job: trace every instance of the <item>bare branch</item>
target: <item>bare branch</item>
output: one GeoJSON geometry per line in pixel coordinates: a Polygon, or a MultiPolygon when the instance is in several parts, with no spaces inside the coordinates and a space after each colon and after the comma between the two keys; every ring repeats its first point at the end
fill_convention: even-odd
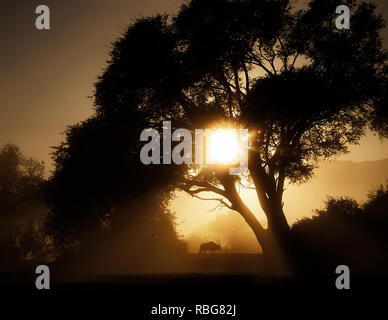
{"type": "Polygon", "coordinates": [[[202,192],[213,192],[223,196],[223,197],[227,198],[227,195],[225,191],[215,186],[214,186],[207,182],[193,180],[185,179],[184,180],[183,182],[184,184],[180,186],[181,189],[189,193],[193,193],[196,194],[202,192]],[[197,187],[197,189],[193,190],[191,188],[193,187],[197,187]]]}
{"type": "Polygon", "coordinates": [[[298,57],[299,57],[299,53],[296,53],[292,63],[291,62],[290,70],[294,69],[295,64],[298,57]]]}
{"type": "Polygon", "coordinates": [[[288,70],[288,66],[287,63],[288,57],[287,52],[282,42],[280,37],[277,37],[278,40],[282,49],[283,55],[282,53],[283,59],[283,63],[284,69],[287,73],[288,70]]]}
{"type": "MultiPolygon", "coordinates": [[[[221,198],[205,198],[197,195],[193,195],[194,197],[199,199],[202,200],[213,201],[217,201],[221,203],[218,205],[224,206],[230,209],[230,210],[234,210],[232,206],[227,203],[221,198]]],[[[212,210],[212,211],[216,209],[219,206],[215,206],[217,207],[212,210]]]]}
{"type": "Polygon", "coordinates": [[[250,85],[250,81],[248,71],[246,66],[244,62],[243,64],[243,68],[245,76],[245,83],[246,81],[245,86],[246,94],[250,93],[249,92],[250,85]]]}
{"type": "Polygon", "coordinates": [[[235,67],[233,71],[234,73],[234,78],[236,89],[236,94],[238,102],[240,105],[241,107],[241,92],[239,80],[238,71],[235,67]]]}

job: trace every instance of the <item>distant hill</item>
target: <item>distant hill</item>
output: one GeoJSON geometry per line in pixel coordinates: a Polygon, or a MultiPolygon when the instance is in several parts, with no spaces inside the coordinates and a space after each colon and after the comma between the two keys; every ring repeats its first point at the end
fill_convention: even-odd
{"type": "Polygon", "coordinates": [[[285,205],[285,211],[290,224],[302,216],[309,216],[313,213],[312,210],[321,208],[328,196],[346,196],[351,197],[360,202],[364,202],[367,198],[368,193],[382,184],[385,185],[388,179],[388,158],[381,160],[356,163],[351,161],[334,161],[321,163],[314,176],[309,182],[301,185],[290,185],[286,187],[284,199],[285,205]]]}

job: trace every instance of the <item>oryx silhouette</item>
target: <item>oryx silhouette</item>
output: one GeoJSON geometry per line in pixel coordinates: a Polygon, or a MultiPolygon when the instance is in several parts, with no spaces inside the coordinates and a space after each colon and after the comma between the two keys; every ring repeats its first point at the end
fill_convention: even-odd
{"type": "Polygon", "coordinates": [[[199,252],[199,256],[209,254],[214,255],[216,251],[217,250],[221,250],[221,247],[219,243],[218,244],[212,241],[204,243],[203,242],[200,246],[199,252]]]}

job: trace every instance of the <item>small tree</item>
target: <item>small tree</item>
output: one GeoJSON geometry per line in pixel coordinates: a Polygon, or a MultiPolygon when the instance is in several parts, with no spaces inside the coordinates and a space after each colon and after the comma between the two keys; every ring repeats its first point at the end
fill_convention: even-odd
{"type": "Polygon", "coordinates": [[[41,187],[44,180],[44,166],[43,162],[27,157],[23,154],[18,146],[11,144],[6,144],[0,148],[0,219],[5,220],[17,220],[21,214],[24,214],[26,207],[38,205],[41,201],[40,196],[41,187]]]}
{"type": "Polygon", "coordinates": [[[0,250],[0,257],[2,264],[1,268],[10,269],[22,266],[26,259],[38,259],[42,260],[50,258],[51,250],[49,239],[42,228],[43,224],[42,220],[47,215],[47,210],[43,203],[41,196],[42,186],[44,182],[44,163],[23,154],[19,147],[13,144],[7,144],[0,147],[0,223],[1,227],[0,250]]]}

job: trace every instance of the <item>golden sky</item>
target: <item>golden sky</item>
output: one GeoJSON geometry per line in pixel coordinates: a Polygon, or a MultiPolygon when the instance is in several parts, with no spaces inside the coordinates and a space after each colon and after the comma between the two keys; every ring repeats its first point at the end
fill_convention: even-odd
{"type": "Polygon", "coordinates": [[[129,23],[136,18],[161,12],[173,12],[177,10],[181,1],[177,0],[117,0],[113,1],[97,0],[69,1],[43,1],[49,6],[51,14],[51,31],[38,31],[35,27],[35,9],[42,1],[21,0],[19,1],[8,1],[2,5],[0,20],[2,24],[0,30],[1,48],[0,71],[0,144],[10,142],[20,145],[26,153],[50,164],[50,146],[57,145],[63,138],[61,134],[67,126],[85,119],[93,113],[92,100],[87,97],[93,95],[93,84],[105,66],[111,42],[116,39],[129,23]]]}
{"type": "MultiPolygon", "coordinates": [[[[61,134],[67,126],[87,118],[93,113],[92,100],[87,97],[93,95],[93,84],[105,65],[111,42],[115,40],[128,24],[136,18],[161,12],[176,12],[183,1],[177,0],[122,0],[108,1],[104,0],[58,1],[48,0],[43,2],[51,9],[51,31],[38,31],[35,27],[35,9],[42,1],[21,0],[19,1],[8,1],[2,5],[0,20],[2,24],[0,30],[1,48],[0,71],[0,144],[10,142],[20,145],[27,154],[45,161],[50,169],[50,146],[58,145],[63,138],[61,134]]],[[[179,228],[186,233],[193,231],[197,225],[205,223],[214,217],[208,211],[216,204],[192,199],[181,195],[173,203],[173,208],[178,212],[178,221],[183,222],[179,228]]],[[[339,160],[351,160],[356,162],[369,161],[388,158],[388,141],[381,141],[375,136],[369,134],[360,141],[360,146],[352,146],[349,154],[340,157],[339,160]]],[[[388,1],[379,0],[379,12],[388,12],[388,1]]],[[[247,200],[255,211],[259,211],[252,200],[247,200]]],[[[387,40],[387,29],[384,33],[387,40]]]]}
{"type": "MultiPolygon", "coordinates": [[[[35,8],[42,2],[27,0],[20,1],[9,1],[2,6],[0,17],[4,27],[0,28],[1,49],[0,70],[0,144],[11,142],[20,145],[27,154],[43,160],[50,166],[50,147],[58,144],[62,139],[61,134],[67,126],[85,119],[92,114],[92,99],[87,98],[93,94],[93,84],[106,64],[110,43],[116,39],[129,23],[136,18],[161,12],[177,12],[182,0],[123,0],[107,1],[103,0],[65,1],[45,1],[51,12],[51,31],[38,31],[35,27],[35,8]]],[[[372,160],[388,157],[387,142],[381,144],[377,137],[369,136],[361,141],[361,146],[352,148],[352,153],[345,158],[356,161],[372,160]]],[[[381,1],[380,12],[388,11],[387,1],[381,1]]]]}

